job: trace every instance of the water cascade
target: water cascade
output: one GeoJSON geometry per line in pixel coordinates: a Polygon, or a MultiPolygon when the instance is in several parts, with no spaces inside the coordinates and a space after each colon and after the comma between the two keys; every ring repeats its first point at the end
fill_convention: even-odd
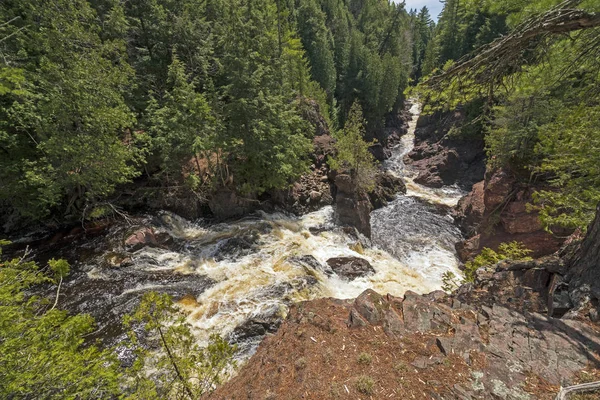
{"type": "MultiPolygon", "coordinates": [[[[167,212],[146,219],[144,223],[151,226],[159,234],[170,237],[168,246],[145,247],[128,256],[129,260],[116,268],[107,266],[107,258],[119,257],[114,248],[100,252],[80,265],[65,289],[65,307],[78,312],[88,312],[95,316],[99,324],[99,335],[117,340],[124,334],[115,327],[122,314],[131,310],[142,291],[157,290],[173,294],[187,314],[200,342],[206,341],[211,333],[217,333],[239,343],[245,357],[251,354],[272,321],[285,316],[287,308],[292,302],[323,297],[354,298],[367,288],[400,296],[407,290],[424,293],[440,288],[442,274],[447,271],[459,271],[453,244],[461,238],[448,213],[448,206],[456,204],[462,193],[456,188],[428,189],[412,182],[412,174],[402,161],[405,154],[412,149],[417,115],[414,116],[409,130],[383,167],[405,178],[408,189],[407,196],[400,195],[387,206],[372,213],[372,246],[333,224],[333,207],[326,207],[299,218],[281,213],[261,213],[233,222],[213,225],[188,221],[167,212]],[[371,264],[376,273],[349,281],[332,273],[326,263],[329,258],[342,256],[363,258],[371,264]]],[[[123,227],[115,227],[111,233],[115,243],[122,243],[123,227]]],[[[416,115],[419,110],[416,103],[411,110],[416,115]]]]}

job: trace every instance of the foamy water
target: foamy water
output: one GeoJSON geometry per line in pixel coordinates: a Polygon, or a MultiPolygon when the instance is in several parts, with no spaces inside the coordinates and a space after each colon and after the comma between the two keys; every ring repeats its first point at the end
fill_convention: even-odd
{"type": "MultiPolygon", "coordinates": [[[[286,315],[289,306],[294,302],[325,297],[354,298],[366,289],[371,288],[383,294],[403,295],[406,290],[425,293],[441,288],[443,274],[447,271],[459,272],[454,246],[461,236],[443,205],[454,205],[463,193],[454,188],[430,189],[412,182],[413,173],[403,164],[403,157],[412,149],[416,117],[411,121],[409,132],[393,152],[393,157],[384,163],[385,168],[403,177],[408,187],[407,196],[400,195],[387,206],[371,213],[372,243],[348,234],[334,224],[332,206],[300,217],[279,213],[262,213],[233,222],[209,225],[200,221],[192,222],[167,212],[147,218],[145,225],[150,225],[159,234],[166,234],[174,240],[164,248],[146,247],[132,254],[128,266],[106,267],[107,253],[98,256],[79,267],[74,279],[65,285],[67,308],[79,312],[88,312],[95,316],[102,335],[121,335],[116,327],[123,314],[131,311],[140,295],[151,289],[171,294],[186,313],[200,342],[204,343],[215,332],[236,342],[236,328],[250,320],[269,321],[286,315]],[[363,258],[371,264],[376,273],[349,281],[321,268],[293,261],[304,256],[314,257],[316,263],[325,266],[328,259],[342,256],[363,258]]],[[[261,337],[252,337],[240,341],[244,348],[242,359],[252,354],[261,337]]],[[[116,227],[107,240],[122,244],[123,228],[116,227]]],[[[418,115],[418,104],[410,111],[418,115]]],[[[123,251],[112,247],[111,252],[123,251]]]]}

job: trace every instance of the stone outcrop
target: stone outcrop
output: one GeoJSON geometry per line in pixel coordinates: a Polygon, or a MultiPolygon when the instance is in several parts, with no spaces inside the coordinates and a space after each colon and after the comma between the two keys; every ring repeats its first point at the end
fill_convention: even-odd
{"type": "Polygon", "coordinates": [[[485,180],[474,185],[470,193],[459,201],[455,214],[455,219],[468,239],[457,245],[458,254],[463,261],[471,259],[485,247],[496,249],[500,243],[515,241],[523,243],[525,247],[532,250],[532,257],[539,257],[556,252],[562,244],[565,238],[570,232],[558,229],[555,230],[556,234],[551,234],[544,230],[538,218],[538,213],[528,205],[532,203],[532,195],[538,188],[528,185],[521,184],[512,176],[501,169],[488,174],[485,180]]]}
{"type": "Polygon", "coordinates": [[[484,143],[482,138],[461,138],[451,134],[453,128],[460,125],[465,119],[464,111],[460,109],[444,113],[439,112],[432,115],[423,115],[419,117],[415,131],[415,148],[405,157],[405,162],[416,170],[418,174],[414,181],[423,185],[436,188],[446,185],[452,185],[456,184],[467,190],[471,190],[471,186],[483,178],[485,171],[485,160],[484,143]]]}
{"type": "Polygon", "coordinates": [[[359,232],[369,238],[371,237],[370,216],[370,212],[372,208],[371,203],[367,194],[358,192],[357,191],[350,175],[346,174],[338,174],[335,179],[336,192],[335,201],[335,218],[338,224],[356,228],[359,232]]]}
{"type": "Polygon", "coordinates": [[[375,187],[372,191],[368,193],[373,209],[378,209],[384,207],[399,194],[406,194],[406,187],[404,181],[399,177],[388,171],[380,171],[376,176],[376,182],[375,187]]]}
{"type": "Polygon", "coordinates": [[[327,260],[327,264],[330,266],[334,273],[343,278],[349,280],[353,280],[359,277],[374,274],[375,270],[367,260],[356,257],[335,257],[327,260]]]}
{"type": "Polygon", "coordinates": [[[402,398],[461,399],[553,399],[560,387],[576,382],[582,369],[592,376],[600,373],[600,327],[579,321],[550,318],[536,312],[520,312],[499,304],[489,306],[462,301],[459,297],[439,291],[423,296],[408,290],[403,297],[382,295],[368,289],[353,301],[324,299],[301,303],[291,309],[289,316],[276,334],[265,339],[252,359],[240,370],[238,375],[211,395],[209,399],[257,399],[274,398],[336,399],[342,397],[365,399],[402,398]],[[361,391],[359,381],[364,375],[376,382],[369,394],[361,391]]]}
{"type": "Polygon", "coordinates": [[[155,233],[153,229],[148,227],[144,227],[138,229],[132,233],[125,239],[124,244],[127,249],[131,251],[135,251],[140,249],[146,246],[154,246],[158,245],[158,242],[155,233]]]}

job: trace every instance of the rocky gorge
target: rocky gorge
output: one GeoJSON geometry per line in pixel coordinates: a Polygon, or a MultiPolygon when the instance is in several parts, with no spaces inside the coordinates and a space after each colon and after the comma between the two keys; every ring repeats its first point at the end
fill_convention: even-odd
{"type": "MultiPolygon", "coordinates": [[[[452,217],[467,239],[455,241],[457,256],[466,262],[485,247],[495,248],[502,242],[519,241],[532,250],[532,261],[506,261],[477,270],[475,282],[461,285],[450,294],[439,290],[422,295],[409,291],[400,296],[367,289],[354,300],[324,299],[302,302],[293,306],[280,329],[261,343],[257,352],[232,380],[212,394],[211,399],[265,399],[294,398],[319,399],[357,398],[476,399],[554,399],[563,386],[600,380],[600,333],[598,301],[600,293],[594,282],[600,282],[598,252],[600,217],[591,225],[585,238],[579,233],[563,232],[551,234],[543,230],[534,209],[527,207],[536,188],[520,184],[504,170],[485,172],[485,157],[481,143],[456,143],[439,136],[424,135],[422,131],[435,132],[428,117],[419,119],[415,132],[415,149],[396,152],[396,166],[404,174],[409,194],[416,189],[427,199],[440,198],[440,189],[453,192],[447,185],[457,184],[468,191],[453,208],[452,217]]],[[[395,232],[393,224],[383,224],[373,231],[374,237],[395,232]]],[[[389,209],[393,213],[416,213],[416,209],[397,208],[402,202],[395,201],[389,209]]],[[[579,398],[597,398],[597,385],[581,385],[591,392],[579,398]]]]}
{"type": "MultiPolygon", "coordinates": [[[[93,336],[117,347],[122,362],[131,362],[132,352],[122,344],[126,336],[120,319],[135,307],[141,294],[151,290],[171,294],[185,314],[199,343],[205,343],[213,332],[238,345],[241,368],[236,376],[211,395],[210,399],[327,399],[346,398],[522,399],[553,398],[560,387],[600,378],[599,365],[598,288],[588,282],[600,282],[596,272],[598,229],[591,227],[586,241],[574,234],[568,240],[545,233],[528,207],[534,188],[522,186],[505,171],[486,172],[482,143],[447,139],[448,122],[462,118],[459,112],[443,118],[425,117],[411,118],[406,110],[401,118],[409,123],[387,131],[373,152],[383,160],[374,191],[356,194],[346,174],[335,174],[326,164],[334,140],[324,128],[316,132],[311,170],[287,191],[269,194],[266,198],[243,198],[227,189],[216,194],[208,205],[217,219],[185,218],[170,210],[133,216],[121,222],[75,228],[38,243],[25,238],[15,246],[35,245],[41,258],[60,255],[74,261],[74,272],[64,283],[59,303],[69,311],[94,315],[99,327],[93,336]],[[459,267],[483,248],[514,240],[521,241],[534,251],[534,261],[505,262],[477,271],[475,283],[463,284],[450,294],[440,291],[447,271],[460,276],[459,267]]],[[[418,116],[419,104],[408,105],[413,115],[418,116]]]]}

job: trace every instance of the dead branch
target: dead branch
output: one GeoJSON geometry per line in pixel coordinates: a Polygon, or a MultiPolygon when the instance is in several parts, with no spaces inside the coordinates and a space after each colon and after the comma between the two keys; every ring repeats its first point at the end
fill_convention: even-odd
{"type": "Polygon", "coordinates": [[[539,15],[531,17],[520,25],[510,34],[499,38],[489,44],[462,58],[447,70],[426,80],[424,84],[432,88],[436,88],[454,78],[471,78],[476,84],[493,83],[498,82],[517,67],[523,64],[525,52],[539,47],[545,39],[551,36],[573,32],[585,29],[600,27],[600,13],[595,13],[575,8],[582,0],[566,0],[548,11],[539,15]]]}

